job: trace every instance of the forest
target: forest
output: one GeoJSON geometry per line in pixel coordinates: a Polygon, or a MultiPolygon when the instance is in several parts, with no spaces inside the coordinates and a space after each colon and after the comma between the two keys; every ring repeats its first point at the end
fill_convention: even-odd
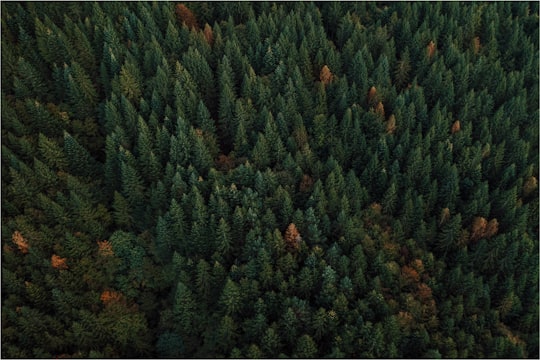
{"type": "Polygon", "coordinates": [[[1,2],[1,354],[3,358],[535,358],[539,357],[539,2],[1,2]]]}

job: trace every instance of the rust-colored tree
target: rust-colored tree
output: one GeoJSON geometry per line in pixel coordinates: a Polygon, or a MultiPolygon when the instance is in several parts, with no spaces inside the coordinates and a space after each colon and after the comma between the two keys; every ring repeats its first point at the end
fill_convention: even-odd
{"type": "Polygon", "coordinates": [[[452,124],[451,131],[452,134],[459,132],[461,128],[460,123],[460,122],[461,121],[457,120],[452,124]]]}
{"type": "Polygon", "coordinates": [[[175,10],[176,15],[178,20],[181,24],[183,23],[190,29],[195,28],[193,29],[198,30],[198,26],[196,18],[192,11],[183,4],[177,4],[175,10]]]}
{"type": "Polygon", "coordinates": [[[300,234],[295,224],[291,223],[287,228],[285,232],[284,238],[288,249],[293,250],[297,250],[300,248],[300,244],[302,239],[300,234]]]}
{"type": "Polygon", "coordinates": [[[414,319],[411,313],[407,311],[399,311],[397,318],[399,324],[401,328],[410,329],[414,323],[414,319]]]}
{"type": "Polygon", "coordinates": [[[524,197],[528,197],[531,194],[536,190],[538,186],[538,182],[536,178],[537,177],[531,176],[525,182],[523,186],[523,195],[524,197]]]}
{"type": "Polygon", "coordinates": [[[475,217],[471,226],[471,230],[470,239],[472,241],[476,241],[482,238],[483,237],[488,223],[486,219],[482,217],[475,217]]]}
{"type": "Polygon", "coordinates": [[[430,287],[426,284],[424,283],[419,283],[417,289],[417,295],[421,302],[426,302],[432,298],[432,291],[430,287]]]}
{"type": "Polygon", "coordinates": [[[51,258],[51,263],[53,268],[58,269],[64,269],[62,270],[68,269],[68,266],[66,262],[66,258],[63,258],[55,254],[53,254],[51,258]]]}
{"type": "Polygon", "coordinates": [[[125,303],[125,300],[122,294],[119,292],[111,290],[106,290],[104,291],[103,291],[100,297],[100,300],[104,303],[102,304],[107,305],[115,303],[125,303]]]}
{"type": "Polygon", "coordinates": [[[101,256],[110,256],[114,255],[114,253],[112,247],[112,246],[109,241],[105,240],[101,241],[97,241],[98,245],[98,251],[101,256]]]}
{"type": "Polygon", "coordinates": [[[472,46],[474,54],[477,55],[479,52],[481,48],[481,45],[480,38],[477,36],[473,38],[472,42],[472,46]]]}
{"type": "Polygon", "coordinates": [[[420,277],[417,271],[413,268],[409,266],[405,265],[404,265],[401,270],[401,277],[404,283],[404,285],[412,285],[416,284],[420,281],[420,277]]]}
{"type": "Polygon", "coordinates": [[[327,65],[324,65],[321,70],[320,73],[320,81],[325,85],[329,84],[333,79],[333,75],[327,65]]]}
{"type": "Polygon", "coordinates": [[[372,86],[369,90],[367,98],[368,106],[370,107],[374,107],[378,102],[378,98],[377,91],[375,86],[372,86]]]}
{"type": "Polygon", "coordinates": [[[497,219],[495,218],[489,221],[487,225],[484,233],[484,237],[488,239],[492,237],[497,234],[499,225],[497,219]]]}
{"type": "Polygon", "coordinates": [[[384,107],[382,103],[383,102],[379,102],[376,107],[375,109],[375,113],[381,117],[384,118],[385,116],[385,112],[384,107]]]}
{"type": "Polygon", "coordinates": [[[430,60],[436,52],[436,44],[432,41],[431,40],[427,47],[427,55],[430,60]]]}
{"type": "Polygon", "coordinates": [[[209,45],[212,45],[214,40],[213,32],[211,26],[207,23],[206,22],[203,32],[206,40],[209,45]]]}
{"type": "Polygon", "coordinates": [[[393,134],[396,129],[396,121],[395,116],[393,113],[389,118],[386,124],[386,130],[388,134],[393,134]]]}
{"type": "Polygon", "coordinates": [[[13,243],[15,243],[20,251],[24,254],[28,253],[29,246],[28,242],[27,242],[19,231],[15,231],[12,235],[12,239],[13,243]]]}

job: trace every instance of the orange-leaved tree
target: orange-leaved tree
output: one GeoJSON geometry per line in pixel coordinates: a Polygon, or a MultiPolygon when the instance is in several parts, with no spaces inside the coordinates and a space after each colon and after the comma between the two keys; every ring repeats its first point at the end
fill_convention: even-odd
{"type": "Polygon", "coordinates": [[[12,241],[16,244],[20,251],[24,254],[28,253],[29,246],[27,241],[26,240],[19,231],[15,231],[12,235],[12,241]]]}
{"type": "Polygon", "coordinates": [[[97,241],[99,250],[98,250],[100,255],[103,256],[110,256],[114,255],[113,248],[112,250],[112,245],[109,241],[105,240],[101,241],[97,241]]]}
{"type": "Polygon", "coordinates": [[[55,254],[53,254],[51,258],[51,263],[53,268],[58,269],[64,269],[62,270],[68,269],[68,266],[66,262],[66,258],[63,258],[55,254]]]}
{"type": "Polygon", "coordinates": [[[208,23],[206,23],[203,32],[206,40],[209,45],[212,45],[214,40],[213,31],[211,27],[208,23]]]}
{"type": "Polygon", "coordinates": [[[289,248],[293,250],[298,250],[300,246],[301,238],[301,236],[295,224],[294,223],[290,223],[286,230],[284,238],[286,242],[288,248],[289,248]]]}
{"type": "Polygon", "coordinates": [[[427,54],[428,58],[432,58],[435,53],[436,49],[436,46],[434,42],[432,41],[431,40],[427,47],[427,54]]]}
{"type": "Polygon", "coordinates": [[[324,65],[321,70],[320,73],[320,81],[325,85],[329,84],[333,79],[333,75],[327,65],[324,65]]]}
{"type": "Polygon", "coordinates": [[[452,134],[459,132],[461,128],[460,123],[460,122],[461,121],[457,120],[452,124],[451,131],[452,134]]]}
{"type": "Polygon", "coordinates": [[[198,30],[198,26],[196,18],[192,11],[183,4],[177,4],[175,10],[175,12],[180,23],[185,23],[188,28],[190,29],[195,28],[195,30],[198,30]]]}

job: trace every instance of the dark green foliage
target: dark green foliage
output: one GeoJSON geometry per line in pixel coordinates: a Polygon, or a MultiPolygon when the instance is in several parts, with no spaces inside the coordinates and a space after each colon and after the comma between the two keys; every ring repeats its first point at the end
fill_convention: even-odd
{"type": "Polygon", "coordinates": [[[91,3],[5,2],[2,11],[2,357],[177,358],[287,358],[404,358],[533,357],[538,354],[538,4],[525,2],[457,3],[254,2],[192,3],[103,2],[91,3]]]}

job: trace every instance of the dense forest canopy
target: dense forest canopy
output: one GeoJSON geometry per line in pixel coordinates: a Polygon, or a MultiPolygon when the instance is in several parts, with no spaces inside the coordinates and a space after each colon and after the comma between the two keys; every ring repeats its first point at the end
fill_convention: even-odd
{"type": "Polygon", "coordinates": [[[539,356],[539,198],[538,194],[539,134],[539,3],[527,2],[291,2],[5,2],[1,3],[2,358],[100,357],[337,357],[518,358],[539,356]]]}

